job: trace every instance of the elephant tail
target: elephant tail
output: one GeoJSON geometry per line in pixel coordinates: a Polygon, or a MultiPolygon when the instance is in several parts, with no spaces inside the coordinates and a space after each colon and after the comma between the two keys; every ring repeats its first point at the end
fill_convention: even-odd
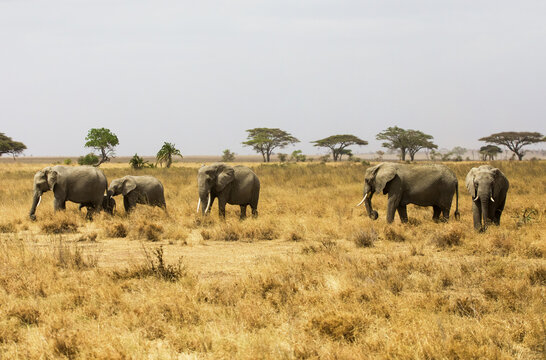
{"type": "Polygon", "coordinates": [[[456,202],[456,207],[454,215],[456,220],[460,220],[460,215],[458,207],[459,193],[458,188],[458,184],[457,180],[455,184],[456,202]]]}

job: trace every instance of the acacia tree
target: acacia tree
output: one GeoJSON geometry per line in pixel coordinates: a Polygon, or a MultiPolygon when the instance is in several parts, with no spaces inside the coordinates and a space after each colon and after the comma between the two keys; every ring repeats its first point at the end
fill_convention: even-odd
{"type": "Polygon", "coordinates": [[[412,161],[414,160],[414,157],[417,152],[422,149],[434,149],[438,146],[432,142],[433,137],[420,131],[410,129],[406,130],[397,126],[393,127],[390,127],[376,135],[376,139],[386,141],[381,145],[384,147],[393,150],[400,150],[401,160],[405,162],[406,154],[409,154],[412,161]]]}
{"type": "Polygon", "coordinates": [[[323,147],[327,148],[331,150],[334,162],[341,160],[341,157],[345,154],[349,154],[347,147],[354,145],[364,146],[368,144],[368,142],[359,138],[354,135],[347,134],[343,135],[334,135],[318,140],[311,142],[317,147],[323,147]]]}
{"type": "Polygon", "coordinates": [[[176,148],[175,144],[167,142],[164,142],[163,146],[161,148],[158,152],[156,156],[156,161],[161,164],[165,163],[167,168],[171,168],[170,167],[173,161],[173,156],[180,156],[182,159],[183,157],[179,149],[176,148]]]}
{"type": "Polygon", "coordinates": [[[10,137],[6,136],[4,133],[0,133],[0,157],[4,154],[11,154],[15,162],[17,156],[21,154],[25,149],[27,149],[26,145],[21,142],[15,141],[10,137]]]}
{"type": "Polygon", "coordinates": [[[523,147],[530,144],[543,142],[546,141],[546,137],[538,132],[503,132],[499,133],[496,133],[489,136],[480,138],[479,140],[489,143],[506,146],[509,150],[513,152],[518,158],[521,161],[526,152],[525,150],[522,150],[523,147]]]}
{"type": "Polygon", "coordinates": [[[502,149],[499,147],[495,145],[485,145],[487,146],[482,146],[479,151],[482,156],[482,160],[484,160],[484,161],[488,159],[490,160],[494,160],[497,155],[501,153],[502,153],[502,149]]]}
{"type": "Polygon", "coordinates": [[[274,149],[281,148],[297,143],[299,140],[286,131],[276,128],[255,128],[246,130],[247,134],[247,141],[243,142],[242,144],[253,148],[253,150],[261,154],[264,162],[269,162],[274,149]]]}
{"type": "Polygon", "coordinates": [[[108,129],[104,128],[93,128],[89,130],[87,135],[85,139],[86,140],[85,147],[92,148],[100,153],[100,157],[99,162],[94,166],[100,166],[102,163],[110,161],[110,159],[114,157],[115,153],[114,149],[119,143],[118,137],[108,129]]]}

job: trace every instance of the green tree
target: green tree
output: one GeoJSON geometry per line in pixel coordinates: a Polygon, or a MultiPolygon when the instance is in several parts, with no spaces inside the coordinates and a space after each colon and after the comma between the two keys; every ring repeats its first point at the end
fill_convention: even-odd
{"type": "Polygon", "coordinates": [[[136,153],[135,154],[130,160],[129,163],[131,167],[132,168],[136,170],[142,169],[147,166],[149,166],[149,162],[147,161],[146,161],[136,153]]]}
{"type": "Polygon", "coordinates": [[[119,145],[119,141],[117,136],[108,129],[104,128],[93,128],[89,130],[87,135],[85,139],[86,140],[85,147],[93,148],[94,150],[99,152],[100,157],[99,162],[95,165],[99,167],[102,163],[107,162],[115,155],[115,146],[119,145]]]}
{"type": "Polygon", "coordinates": [[[497,155],[501,153],[502,153],[502,149],[499,147],[495,145],[485,145],[487,146],[482,146],[479,151],[482,156],[482,160],[494,160],[497,155]]]}
{"type": "Polygon", "coordinates": [[[167,169],[168,167],[169,169],[172,164],[173,160],[173,156],[180,156],[182,159],[183,157],[179,149],[176,148],[175,144],[167,142],[164,142],[163,146],[161,148],[158,152],[156,156],[157,163],[161,164],[161,167],[165,162],[167,169]]]}
{"type": "Polygon", "coordinates": [[[223,151],[222,158],[222,162],[232,162],[235,160],[235,156],[236,154],[232,152],[228,149],[226,149],[223,151]]]}
{"type": "Polygon", "coordinates": [[[242,144],[253,148],[253,150],[261,154],[264,162],[269,162],[274,149],[279,148],[284,148],[289,145],[299,142],[299,140],[287,132],[277,128],[255,128],[246,130],[247,134],[247,141],[243,142],[242,144]]]}
{"type": "Polygon", "coordinates": [[[522,148],[527,145],[546,141],[546,137],[538,132],[503,132],[499,133],[496,133],[489,136],[478,139],[487,143],[501,145],[505,146],[517,156],[520,161],[521,161],[526,152],[522,148]]]}
{"type": "Polygon", "coordinates": [[[27,149],[26,145],[21,142],[15,141],[10,137],[6,136],[4,133],[0,133],[0,157],[4,154],[11,154],[15,162],[17,156],[18,156],[26,149],[27,149]]]}
{"type": "Polygon", "coordinates": [[[434,149],[438,147],[431,141],[433,137],[420,131],[409,129],[407,130],[396,126],[394,127],[390,127],[376,135],[376,140],[386,140],[381,146],[393,150],[399,150],[402,162],[406,160],[406,155],[409,154],[412,162],[416,153],[420,150],[425,148],[430,149],[434,149]]]}
{"type": "Polygon", "coordinates": [[[457,161],[461,161],[463,160],[463,156],[467,151],[467,149],[462,147],[457,147],[459,146],[455,147],[454,147],[451,152],[456,156],[454,160],[457,161]]]}
{"type": "Polygon", "coordinates": [[[84,156],[80,156],[78,159],[78,164],[81,165],[89,165],[98,166],[99,160],[98,156],[92,153],[90,153],[84,156]]]}
{"type": "Polygon", "coordinates": [[[333,161],[341,160],[341,157],[345,154],[349,154],[346,149],[349,146],[357,145],[361,146],[369,144],[368,142],[357,137],[353,135],[346,134],[344,135],[334,135],[318,140],[310,142],[317,147],[324,147],[330,149],[332,153],[333,161]]]}
{"type": "Polygon", "coordinates": [[[296,150],[292,152],[291,157],[290,156],[291,161],[300,162],[305,162],[306,160],[306,154],[305,156],[302,152],[302,150],[296,150]]]}

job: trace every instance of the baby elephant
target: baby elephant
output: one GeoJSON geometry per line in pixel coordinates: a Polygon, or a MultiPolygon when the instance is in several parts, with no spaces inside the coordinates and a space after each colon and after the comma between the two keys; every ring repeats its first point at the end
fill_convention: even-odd
{"type": "Polygon", "coordinates": [[[500,219],[505,205],[507,192],[509,187],[509,181],[500,170],[489,165],[484,165],[472,168],[466,176],[466,186],[473,200],[473,220],[475,229],[484,231],[487,226],[487,222],[492,222],[497,225],[500,225],[500,219]]]}
{"type": "MultiPolygon", "coordinates": [[[[102,205],[102,209],[111,215],[113,215],[113,213],[116,207],[116,203],[114,199],[113,198],[106,195],[103,196],[102,205]]],[[[80,203],[79,208],[80,212],[83,207],[87,207],[88,212],[90,208],[94,208],[92,203],[80,203]]]]}
{"type": "Polygon", "coordinates": [[[125,211],[129,212],[133,210],[137,203],[161,207],[166,211],[166,204],[164,194],[164,188],[161,182],[153,176],[126,176],[121,178],[115,179],[111,182],[108,191],[108,196],[114,196],[122,194],[125,211]]]}

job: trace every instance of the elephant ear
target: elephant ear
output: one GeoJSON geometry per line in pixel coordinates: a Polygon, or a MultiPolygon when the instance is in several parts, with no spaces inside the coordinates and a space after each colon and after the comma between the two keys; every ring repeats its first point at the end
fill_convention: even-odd
{"type": "Polygon", "coordinates": [[[474,184],[474,180],[476,173],[478,169],[474,167],[468,173],[465,180],[465,184],[468,192],[474,198],[476,195],[476,190],[474,184]]]}
{"type": "Polygon", "coordinates": [[[383,192],[386,185],[389,181],[393,180],[397,173],[396,169],[392,166],[383,164],[382,166],[378,166],[375,177],[375,192],[379,194],[383,192]]]}
{"type": "Polygon", "coordinates": [[[136,182],[134,179],[130,178],[126,178],[123,183],[122,190],[122,194],[123,196],[127,196],[130,192],[136,189],[136,182]]]}
{"type": "Polygon", "coordinates": [[[47,172],[46,170],[46,175],[49,188],[53,191],[54,191],[54,188],[57,183],[58,179],[58,172],[54,170],[48,170],[47,172]]]}
{"type": "Polygon", "coordinates": [[[493,197],[496,198],[499,194],[502,188],[504,187],[508,187],[508,181],[502,172],[497,168],[493,168],[491,171],[493,175],[494,180],[493,181],[493,187],[492,191],[493,193],[493,197]]]}
{"type": "Polygon", "coordinates": [[[231,167],[227,166],[223,166],[217,178],[216,189],[218,191],[222,191],[228,184],[234,180],[234,169],[231,167]]]}

